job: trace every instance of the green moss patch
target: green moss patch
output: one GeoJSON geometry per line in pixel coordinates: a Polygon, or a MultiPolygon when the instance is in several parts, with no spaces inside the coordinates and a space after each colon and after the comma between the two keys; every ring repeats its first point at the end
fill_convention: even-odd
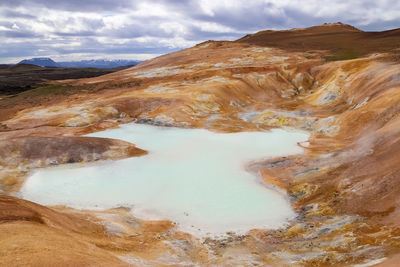
{"type": "Polygon", "coordinates": [[[359,57],[359,54],[355,51],[352,49],[346,49],[342,51],[333,56],[329,56],[325,57],[325,59],[327,62],[334,61],[348,60],[355,59],[359,57]]]}

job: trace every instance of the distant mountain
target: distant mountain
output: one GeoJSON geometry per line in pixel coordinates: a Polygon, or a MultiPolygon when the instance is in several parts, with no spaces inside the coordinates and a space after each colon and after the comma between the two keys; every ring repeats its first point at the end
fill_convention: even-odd
{"type": "Polygon", "coordinates": [[[75,68],[91,68],[89,67],[96,68],[112,68],[122,66],[131,66],[139,64],[142,61],[128,60],[109,60],[100,59],[96,60],[83,60],[79,61],[63,62],[59,62],[58,65],[62,67],[75,68]]]}
{"type": "Polygon", "coordinates": [[[34,58],[30,59],[25,59],[17,64],[30,64],[39,66],[44,67],[51,67],[74,68],[113,68],[123,66],[133,66],[141,63],[141,61],[131,60],[106,60],[102,59],[96,60],[83,60],[79,61],[57,62],[53,61],[51,58],[34,58]]]}
{"type": "Polygon", "coordinates": [[[25,59],[19,62],[18,64],[28,64],[35,65],[43,67],[57,67],[57,63],[50,58],[34,58],[30,59],[25,59]]]}

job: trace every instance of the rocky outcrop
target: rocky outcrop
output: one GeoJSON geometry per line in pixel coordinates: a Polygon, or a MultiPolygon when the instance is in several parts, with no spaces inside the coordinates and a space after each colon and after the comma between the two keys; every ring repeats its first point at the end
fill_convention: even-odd
{"type": "Polygon", "coordinates": [[[140,156],[146,154],[147,152],[136,147],[133,144],[119,140],[102,138],[57,136],[53,137],[35,136],[26,136],[24,137],[17,137],[4,140],[0,140],[0,180],[2,183],[0,190],[11,192],[17,190],[26,175],[32,170],[43,167],[71,163],[82,163],[103,160],[113,160],[136,156],[140,156]]]}

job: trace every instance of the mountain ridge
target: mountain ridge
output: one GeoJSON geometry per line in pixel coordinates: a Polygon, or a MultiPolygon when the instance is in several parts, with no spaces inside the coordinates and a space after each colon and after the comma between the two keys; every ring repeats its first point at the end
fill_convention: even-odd
{"type": "Polygon", "coordinates": [[[317,50],[323,50],[327,52],[326,56],[332,56],[327,59],[352,59],[374,53],[398,52],[400,41],[400,28],[377,32],[372,31],[370,32],[358,29],[351,25],[339,23],[328,23],[306,28],[296,28],[288,30],[275,31],[265,30],[250,34],[238,39],[233,42],[266,47],[274,47],[294,51],[303,52],[317,50]]]}
{"type": "Polygon", "coordinates": [[[19,62],[18,64],[27,64],[34,65],[42,67],[56,67],[57,65],[57,63],[50,58],[44,57],[36,57],[38,58],[25,59],[19,62]]]}
{"type": "Polygon", "coordinates": [[[142,62],[137,60],[129,60],[119,59],[115,60],[99,59],[86,60],[74,61],[68,61],[56,62],[48,57],[36,57],[38,58],[25,59],[16,64],[27,64],[34,65],[42,67],[49,67],[72,68],[112,68],[124,66],[134,66],[142,62]]]}

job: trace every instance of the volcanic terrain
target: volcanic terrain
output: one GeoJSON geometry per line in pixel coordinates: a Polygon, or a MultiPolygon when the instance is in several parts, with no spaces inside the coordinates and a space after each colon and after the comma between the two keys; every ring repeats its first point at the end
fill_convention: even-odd
{"type": "Polygon", "coordinates": [[[187,49],[150,60],[131,68],[98,77],[53,82],[48,86],[0,97],[0,238],[0,262],[6,266],[263,266],[349,266],[359,264],[396,267],[400,257],[400,29],[382,32],[364,32],[341,22],[308,28],[283,31],[262,31],[234,41],[208,41],[187,49]],[[25,179],[37,169],[58,164],[112,160],[143,155],[147,152],[131,143],[118,140],[81,136],[134,121],[138,123],[172,127],[203,128],[217,132],[265,131],[274,128],[295,129],[311,133],[310,141],[301,143],[306,153],[292,156],[272,158],[252,163],[248,169],[260,174],[265,183],[274,185],[287,193],[298,216],[279,230],[254,229],[243,235],[228,233],[226,237],[218,239],[208,238],[203,239],[180,231],[172,221],[146,221],[133,217],[127,208],[121,207],[108,210],[77,210],[62,206],[46,207],[18,198],[18,193],[25,179]]]}

